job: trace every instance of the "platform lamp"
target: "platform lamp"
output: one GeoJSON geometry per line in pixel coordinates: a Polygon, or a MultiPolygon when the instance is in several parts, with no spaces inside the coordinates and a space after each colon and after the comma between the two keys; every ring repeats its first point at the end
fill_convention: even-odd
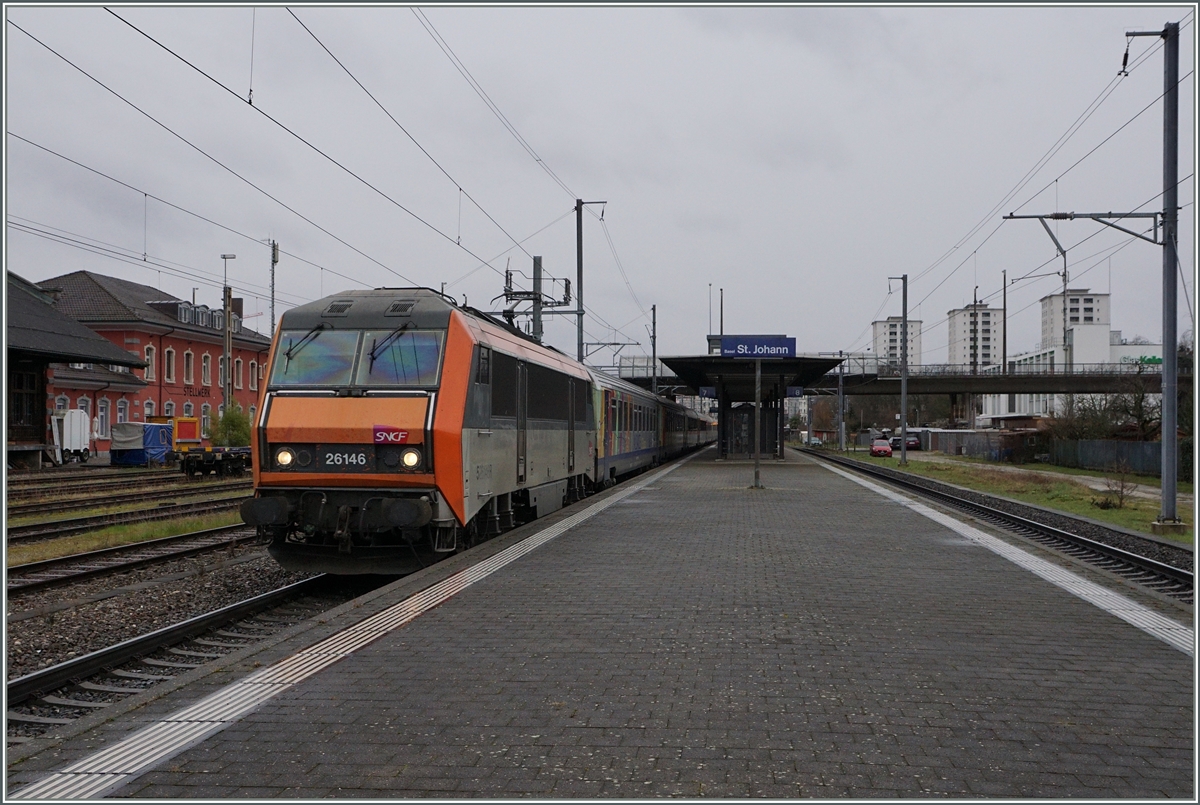
{"type": "Polygon", "coordinates": [[[235,254],[221,254],[220,256],[224,263],[223,310],[223,347],[224,375],[222,384],[223,398],[223,411],[226,415],[231,410],[232,394],[232,331],[231,320],[232,308],[231,289],[228,282],[227,264],[228,260],[237,258],[235,254]]]}

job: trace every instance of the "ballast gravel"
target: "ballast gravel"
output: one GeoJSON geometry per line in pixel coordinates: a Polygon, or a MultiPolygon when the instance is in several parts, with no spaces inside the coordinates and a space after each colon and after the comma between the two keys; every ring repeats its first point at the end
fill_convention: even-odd
{"type": "Polygon", "coordinates": [[[7,672],[10,680],[194,617],[301,580],[313,574],[284,571],[266,553],[262,546],[242,545],[230,551],[191,557],[145,568],[8,598],[7,614],[7,672]]]}

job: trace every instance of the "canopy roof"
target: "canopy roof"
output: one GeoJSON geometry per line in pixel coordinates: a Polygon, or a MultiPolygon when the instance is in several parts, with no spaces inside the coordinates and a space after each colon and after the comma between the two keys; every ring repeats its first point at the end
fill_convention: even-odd
{"type": "MultiPolygon", "coordinates": [[[[714,355],[694,356],[664,357],[659,359],[693,390],[697,391],[702,387],[716,387],[722,381],[732,403],[755,400],[755,360],[714,355]]],[[[802,387],[810,385],[840,364],[841,358],[800,356],[792,358],[776,358],[762,359],[762,374],[763,394],[782,377],[784,387],[802,387]]]]}

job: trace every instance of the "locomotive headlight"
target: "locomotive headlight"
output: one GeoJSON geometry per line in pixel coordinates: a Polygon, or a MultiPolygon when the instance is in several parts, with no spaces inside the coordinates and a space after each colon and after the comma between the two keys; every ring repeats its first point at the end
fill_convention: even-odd
{"type": "Polygon", "coordinates": [[[287,469],[291,467],[295,461],[296,455],[292,449],[285,447],[276,451],[275,456],[275,462],[278,467],[282,469],[287,469]]]}
{"type": "Polygon", "coordinates": [[[419,451],[415,449],[406,449],[401,456],[401,461],[405,469],[413,469],[417,467],[422,459],[419,451]]]}

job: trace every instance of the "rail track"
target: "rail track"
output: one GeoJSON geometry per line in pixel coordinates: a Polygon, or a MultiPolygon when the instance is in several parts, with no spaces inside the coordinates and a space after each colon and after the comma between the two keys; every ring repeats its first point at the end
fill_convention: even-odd
{"type": "Polygon", "coordinates": [[[14,484],[10,477],[7,487],[7,499],[9,504],[40,500],[66,498],[109,493],[120,493],[133,488],[143,490],[202,488],[226,482],[220,476],[216,481],[203,477],[199,479],[176,472],[145,476],[65,479],[61,481],[49,481],[36,484],[14,484]]]}
{"type": "Polygon", "coordinates": [[[144,509],[19,525],[10,525],[7,530],[7,541],[8,545],[60,538],[96,530],[110,526],[222,513],[235,510],[247,496],[240,495],[177,505],[163,505],[150,509],[144,509]]]}
{"type": "MultiPolygon", "coordinates": [[[[56,512],[79,511],[136,502],[170,501],[178,498],[240,490],[248,491],[252,489],[252,480],[246,479],[201,483],[193,482],[156,486],[149,489],[139,487],[139,491],[114,493],[103,490],[86,490],[91,493],[85,497],[45,497],[26,503],[8,503],[7,514],[11,519],[52,509],[56,512]]],[[[122,489],[128,489],[130,484],[123,484],[122,489]]]]}
{"type": "Polygon", "coordinates": [[[226,548],[256,538],[255,529],[242,525],[236,525],[211,529],[41,561],[12,566],[7,569],[6,590],[9,596],[67,584],[84,579],[111,574],[185,557],[226,548]]]}
{"type": "Polygon", "coordinates": [[[6,738],[9,745],[27,742],[49,731],[227,654],[252,645],[302,621],[364,593],[386,580],[375,579],[350,582],[321,574],[53,666],[7,682],[6,738]]]}
{"type": "Polygon", "coordinates": [[[1189,606],[1193,604],[1193,552],[1182,546],[1171,546],[1156,540],[1140,538],[1127,532],[1107,529],[1092,522],[1057,513],[1052,516],[1035,508],[1022,505],[971,490],[965,490],[892,470],[808,449],[801,449],[806,454],[868,475],[971,515],[1039,545],[1112,574],[1128,582],[1189,606]],[[1044,522],[1053,519],[1058,525],[1044,522]]]}
{"type": "Polygon", "coordinates": [[[165,467],[147,468],[95,467],[90,469],[68,470],[60,469],[23,473],[10,473],[7,478],[7,487],[10,493],[15,489],[24,489],[34,487],[78,483],[86,481],[94,482],[98,481],[140,479],[143,483],[146,479],[177,477],[181,475],[178,468],[165,467]]]}

